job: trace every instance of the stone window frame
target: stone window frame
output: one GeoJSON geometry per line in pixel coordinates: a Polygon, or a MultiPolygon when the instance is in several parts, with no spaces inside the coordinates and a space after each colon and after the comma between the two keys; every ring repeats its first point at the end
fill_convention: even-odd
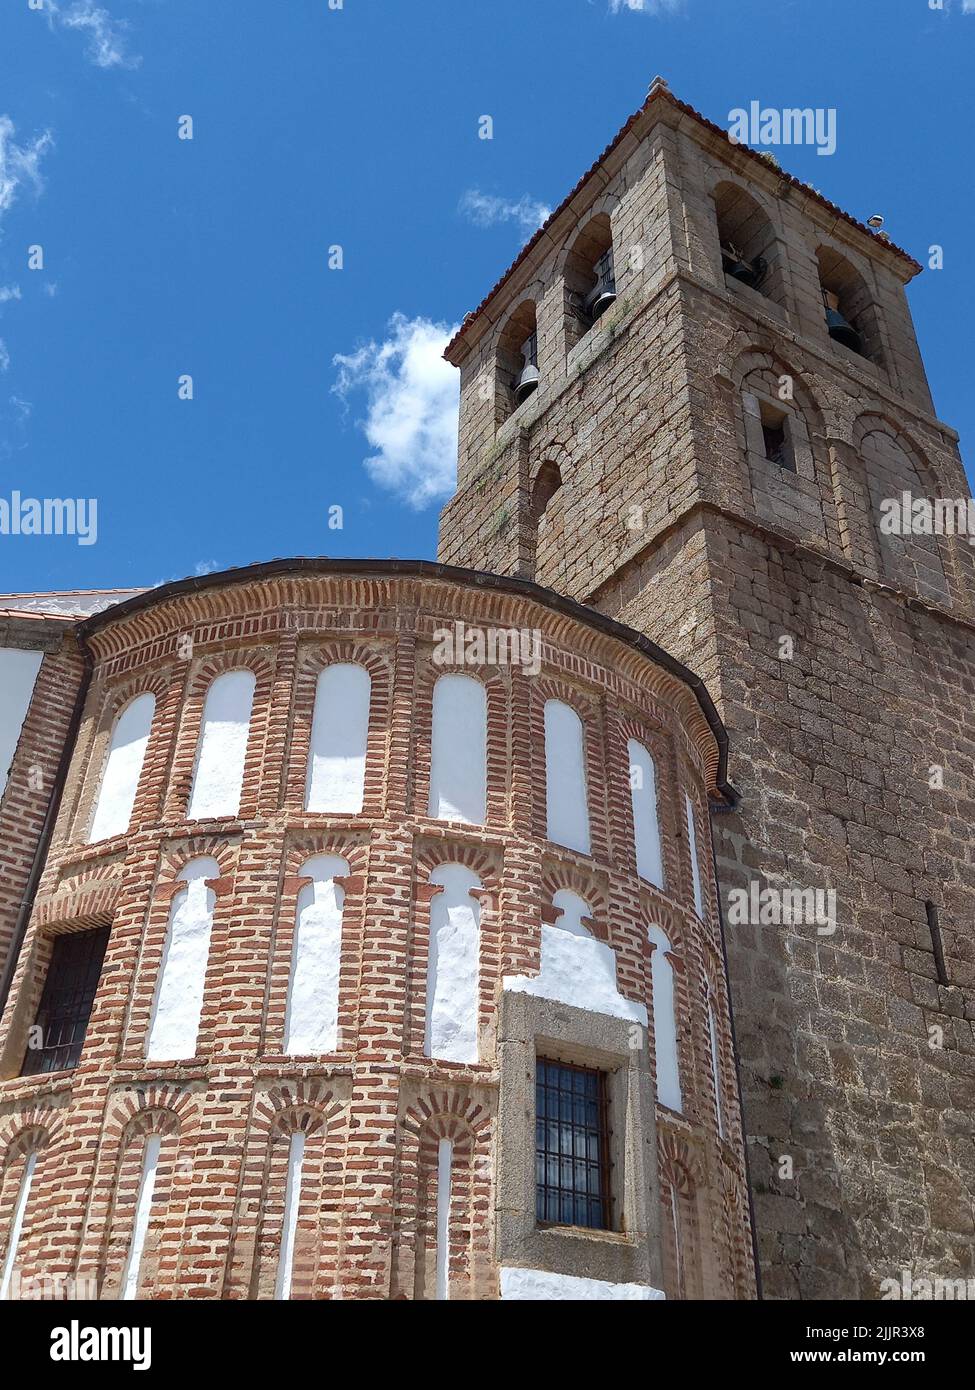
{"type": "Polygon", "coordinates": [[[500,1079],[496,1199],[496,1263],[618,1283],[637,1283],[661,1289],[660,1211],[655,1106],[645,1028],[631,1021],[591,1012],[522,993],[503,991],[499,1008],[500,1079]],[[537,1224],[536,1218],[535,1136],[535,1070],[537,1057],[594,1068],[606,1073],[609,1115],[611,1231],[537,1224]]]}
{"type": "Polygon", "coordinates": [[[815,484],[817,480],[816,468],[809,431],[803,414],[794,400],[784,401],[776,398],[758,388],[746,377],[741,393],[745,432],[747,462],[752,473],[757,470],[760,475],[774,469],[783,476],[793,472],[797,476],[815,484]],[[771,412],[784,420],[786,437],[794,468],[775,463],[767,458],[763,427],[763,406],[766,413],[771,412]]]}

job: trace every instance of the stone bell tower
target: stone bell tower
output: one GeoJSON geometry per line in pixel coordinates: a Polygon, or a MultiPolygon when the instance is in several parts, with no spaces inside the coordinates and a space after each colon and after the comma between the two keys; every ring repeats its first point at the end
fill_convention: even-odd
{"type": "Polygon", "coordinates": [[[973,555],[964,535],[890,534],[880,525],[890,499],[968,498],[955,432],[936,418],[904,290],[921,267],[906,253],[676,99],[658,78],[647,99],[456,335],[445,356],[462,371],[458,490],[442,512],[440,560],[534,579],[643,631],[702,676],[728,728],[738,808],[714,815],[764,1294],[781,1298],[877,1298],[883,1279],[975,1274],[975,876],[972,871],[975,660],[973,555]]]}

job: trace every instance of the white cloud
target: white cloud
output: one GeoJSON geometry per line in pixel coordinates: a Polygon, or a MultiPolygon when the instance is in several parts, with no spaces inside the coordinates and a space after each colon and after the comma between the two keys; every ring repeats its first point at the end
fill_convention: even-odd
{"type": "Polygon", "coordinates": [[[218,561],[210,559],[198,561],[194,571],[195,575],[200,577],[208,575],[219,570],[220,566],[218,561]]]}
{"type": "Polygon", "coordinates": [[[547,219],[551,212],[550,207],[526,194],[516,201],[484,193],[477,189],[469,189],[460,199],[458,210],[477,226],[486,227],[509,221],[515,221],[523,232],[530,235],[547,219]]]}
{"type": "Polygon", "coordinates": [[[365,391],[367,416],[358,422],[375,452],[363,461],[371,479],[418,511],[451,493],[455,484],[459,373],[441,358],[444,347],[457,328],[418,317],[411,320],[399,312],[389,321],[387,337],[380,343],[371,341],[350,354],[337,354],[332,361],[340,370],[333,390],[345,400],[354,392],[365,391]]]}
{"type": "Polygon", "coordinates": [[[122,67],[131,68],[141,64],[141,57],[126,53],[124,33],[128,26],[125,21],[116,21],[107,10],[95,4],[93,0],[76,0],[66,8],[54,0],[45,0],[44,8],[53,29],[59,25],[67,29],[80,31],[88,37],[87,55],[91,62],[102,68],[122,67]]]}
{"type": "Polygon", "coordinates": [[[655,15],[675,13],[683,8],[684,0],[609,0],[610,13],[617,14],[623,11],[639,12],[655,15]]]}
{"type": "Polygon", "coordinates": [[[17,284],[12,286],[0,286],[0,305],[4,305],[12,300],[20,300],[22,297],[20,288],[17,284]]]}
{"type": "Polygon", "coordinates": [[[9,369],[10,363],[10,357],[6,345],[2,339],[0,339],[0,373],[5,372],[9,369]]]}
{"type": "Polygon", "coordinates": [[[49,132],[45,132],[21,146],[15,140],[15,127],[9,116],[3,115],[0,119],[0,214],[8,211],[15,201],[22,185],[30,185],[35,192],[39,192],[43,185],[40,170],[41,159],[53,142],[49,132]]]}
{"type": "Polygon", "coordinates": [[[975,13],[975,0],[963,0],[962,9],[963,14],[970,14],[975,13]]]}

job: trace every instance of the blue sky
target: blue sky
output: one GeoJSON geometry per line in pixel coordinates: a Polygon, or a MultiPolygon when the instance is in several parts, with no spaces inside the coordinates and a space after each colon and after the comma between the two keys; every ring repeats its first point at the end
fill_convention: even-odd
{"type": "Polygon", "coordinates": [[[861,218],[880,210],[894,239],[926,263],[929,245],[944,245],[945,269],[923,274],[909,292],[940,416],[968,436],[974,410],[969,326],[975,318],[971,133],[975,126],[975,0],[787,0],[342,0],[184,0],[2,0],[0,49],[0,495],[97,498],[98,538],[0,536],[0,591],[138,585],[288,554],[434,556],[438,507],[450,486],[456,381],[437,356],[447,332],[496,280],[547,209],[557,204],[644,96],[655,73],[717,123],[755,98],[767,106],[836,107],[839,148],[826,159],[808,147],[778,151],[785,167],[861,218]],[[43,246],[44,269],[27,269],[30,245],[43,246]],[[478,118],[493,116],[494,140],[478,139],[478,118]],[[193,375],[193,400],[178,399],[181,375],[193,375]],[[177,138],[182,115],[193,117],[193,141],[177,138]],[[329,507],[343,508],[343,530],[329,529],[329,507]],[[329,269],[329,247],[342,246],[343,269],[329,269]]]}

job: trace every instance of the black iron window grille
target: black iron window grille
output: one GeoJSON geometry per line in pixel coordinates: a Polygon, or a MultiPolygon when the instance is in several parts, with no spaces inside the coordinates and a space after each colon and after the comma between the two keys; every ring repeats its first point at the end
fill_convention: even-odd
{"type": "Polygon", "coordinates": [[[611,1229],[609,1138],[608,1113],[605,1075],[599,1071],[538,1058],[536,1069],[536,1220],[541,1224],[562,1224],[601,1229],[611,1229]]]}
{"type": "Polygon", "coordinates": [[[108,927],[56,936],[35,1024],[31,1032],[21,1074],[27,1076],[69,1069],[78,1065],[101,971],[109,934],[108,927]]]}

